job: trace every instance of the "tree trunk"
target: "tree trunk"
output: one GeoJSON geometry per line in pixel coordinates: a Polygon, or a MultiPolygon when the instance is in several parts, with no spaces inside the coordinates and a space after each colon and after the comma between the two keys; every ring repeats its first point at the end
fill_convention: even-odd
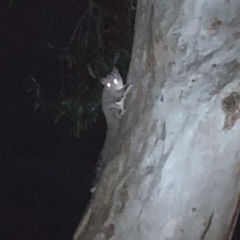
{"type": "Polygon", "coordinates": [[[181,240],[214,240],[231,239],[238,213],[240,189],[240,120],[240,54],[240,0],[166,0],[138,0],[134,46],[128,82],[134,86],[126,101],[127,111],[121,122],[121,133],[107,157],[109,161],[91,203],[74,235],[73,240],[181,240]]]}

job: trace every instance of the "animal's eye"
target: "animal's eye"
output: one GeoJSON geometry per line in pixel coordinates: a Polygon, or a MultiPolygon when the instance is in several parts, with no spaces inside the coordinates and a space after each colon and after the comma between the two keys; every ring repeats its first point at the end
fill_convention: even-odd
{"type": "Polygon", "coordinates": [[[113,81],[115,85],[116,83],[117,85],[118,81],[115,77],[113,81]]]}
{"type": "Polygon", "coordinates": [[[109,87],[110,89],[111,85],[109,82],[105,85],[107,85],[107,87],[109,87]]]}

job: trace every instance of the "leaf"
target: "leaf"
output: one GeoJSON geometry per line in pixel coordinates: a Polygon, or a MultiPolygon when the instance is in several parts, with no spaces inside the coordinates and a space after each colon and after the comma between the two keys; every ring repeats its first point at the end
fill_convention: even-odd
{"type": "Polygon", "coordinates": [[[40,105],[38,102],[34,102],[34,111],[37,111],[39,109],[40,105]]]}
{"type": "Polygon", "coordinates": [[[54,120],[55,125],[56,124],[62,116],[66,115],[66,112],[64,111],[60,111],[60,113],[58,114],[54,120]]]}
{"type": "Polygon", "coordinates": [[[74,99],[73,97],[69,99],[70,100],[64,101],[62,103],[62,105],[68,107],[66,108],[70,109],[73,103],[74,99]]]}
{"type": "Polygon", "coordinates": [[[93,72],[92,68],[91,67],[89,63],[87,66],[88,71],[91,77],[92,76],[93,78],[97,78],[93,72]]]}

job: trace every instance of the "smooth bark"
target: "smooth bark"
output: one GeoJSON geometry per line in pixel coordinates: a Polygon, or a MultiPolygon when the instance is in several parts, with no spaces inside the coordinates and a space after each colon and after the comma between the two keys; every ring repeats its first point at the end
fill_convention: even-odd
{"type": "MultiPolygon", "coordinates": [[[[158,0],[154,1],[138,0],[135,36],[132,59],[128,80],[134,87],[127,99],[127,111],[121,122],[121,130],[118,139],[107,156],[109,160],[98,188],[86,213],[75,233],[73,240],[157,240],[192,240],[199,239],[210,240],[231,239],[238,212],[240,188],[240,120],[240,59],[240,0],[158,0]]],[[[105,153],[110,149],[104,149],[105,153]]]]}

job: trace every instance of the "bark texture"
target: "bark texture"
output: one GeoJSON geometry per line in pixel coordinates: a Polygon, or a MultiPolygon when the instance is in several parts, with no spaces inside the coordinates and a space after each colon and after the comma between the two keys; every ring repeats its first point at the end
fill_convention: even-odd
{"type": "Polygon", "coordinates": [[[119,138],[110,149],[104,149],[103,155],[109,160],[98,188],[86,213],[74,235],[73,240],[182,240],[215,240],[230,239],[238,214],[240,187],[240,120],[240,0],[139,0],[138,4],[133,55],[128,80],[134,87],[127,99],[127,111],[120,124],[119,138]]]}

